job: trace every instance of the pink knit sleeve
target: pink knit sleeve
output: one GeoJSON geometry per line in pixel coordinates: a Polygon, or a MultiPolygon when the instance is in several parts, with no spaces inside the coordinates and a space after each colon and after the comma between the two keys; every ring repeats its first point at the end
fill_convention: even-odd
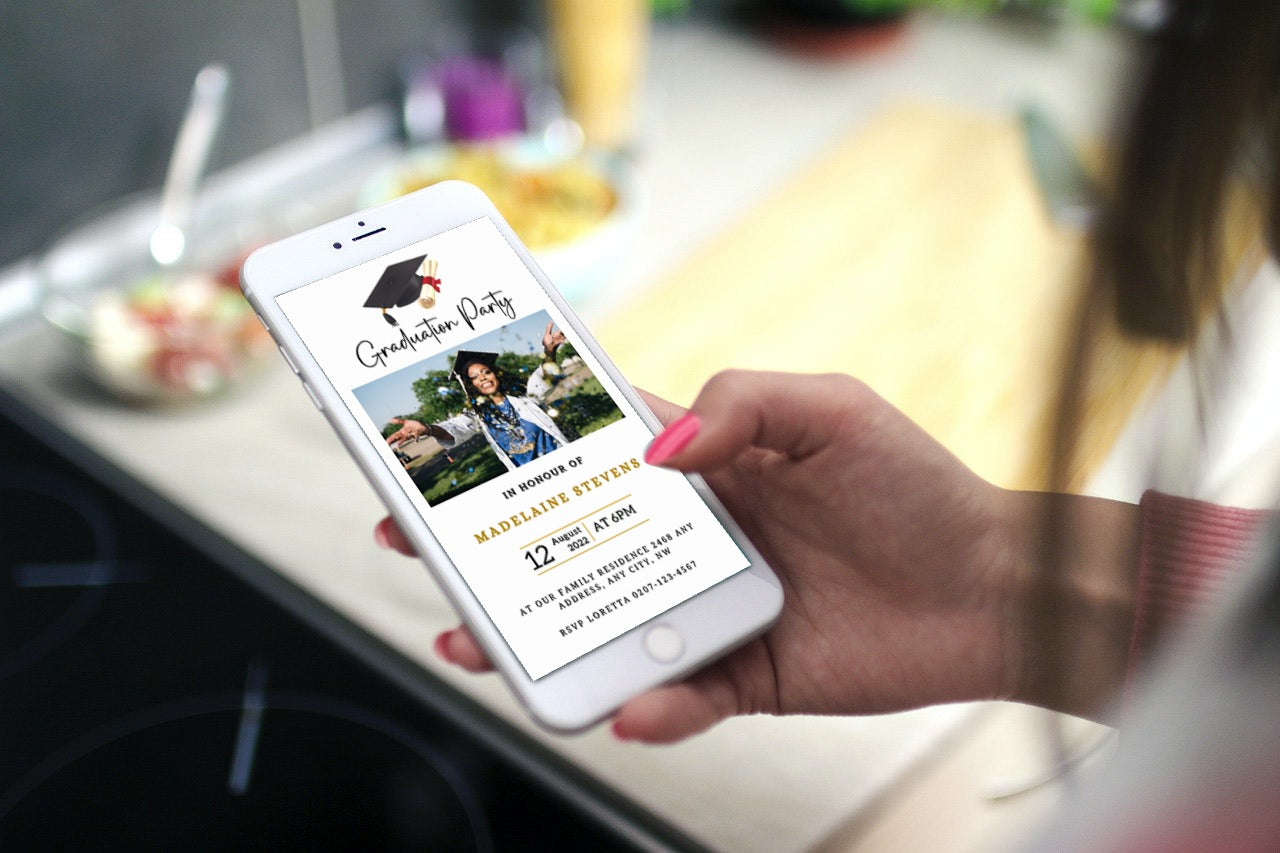
{"type": "Polygon", "coordinates": [[[1234,573],[1248,554],[1261,521],[1269,515],[1269,511],[1239,509],[1147,491],[1141,500],[1142,536],[1134,623],[1129,656],[1129,681],[1146,660],[1152,648],[1165,633],[1204,607],[1228,576],[1234,573]]]}

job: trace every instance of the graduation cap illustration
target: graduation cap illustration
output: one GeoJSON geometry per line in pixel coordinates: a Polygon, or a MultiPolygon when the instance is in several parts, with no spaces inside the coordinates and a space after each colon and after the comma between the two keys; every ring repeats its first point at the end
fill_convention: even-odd
{"type": "Polygon", "coordinates": [[[440,292],[440,280],[437,276],[438,262],[423,255],[395,263],[385,269],[364,303],[363,307],[380,309],[385,320],[392,326],[398,326],[398,321],[387,311],[395,307],[404,307],[416,301],[426,310],[435,305],[435,295],[440,292]]]}

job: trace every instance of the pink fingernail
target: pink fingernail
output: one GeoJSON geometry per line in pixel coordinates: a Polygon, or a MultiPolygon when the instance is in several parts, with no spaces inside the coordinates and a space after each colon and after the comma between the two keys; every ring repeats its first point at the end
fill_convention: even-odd
{"type": "Polygon", "coordinates": [[[376,544],[380,547],[386,549],[391,549],[391,544],[385,529],[385,522],[380,522],[375,526],[374,533],[374,539],[376,544]]]}
{"type": "Polygon", "coordinates": [[[614,738],[620,741],[625,742],[631,739],[621,730],[619,722],[616,719],[611,725],[611,732],[614,738]]]}
{"type": "Polygon", "coordinates": [[[661,465],[684,448],[699,433],[701,426],[700,418],[691,411],[668,425],[649,445],[645,452],[644,461],[651,465],[661,465]]]}

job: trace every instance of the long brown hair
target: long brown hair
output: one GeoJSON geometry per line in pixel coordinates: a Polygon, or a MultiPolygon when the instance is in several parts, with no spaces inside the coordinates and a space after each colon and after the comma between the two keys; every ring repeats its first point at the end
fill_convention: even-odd
{"type": "MultiPolygon", "coordinates": [[[[1049,443],[1049,484],[1052,491],[1064,494],[1078,479],[1074,467],[1082,431],[1088,383],[1103,328],[1117,325],[1128,335],[1192,348],[1207,317],[1216,315],[1224,297],[1229,265],[1240,257],[1227,249],[1234,236],[1225,225],[1234,194],[1246,192],[1268,248],[1280,248],[1280,0],[1167,0],[1164,24],[1147,37],[1144,81],[1119,132],[1121,141],[1110,194],[1093,236],[1094,264],[1078,306],[1073,338],[1068,345],[1049,443]]],[[[1042,680],[1038,693],[1053,700],[1065,682],[1069,638],[1060,606],[1066,525],[1061,501],[1050,506],[1043,536],[1046,570],[1031,593],[1030,626],[1039,659],[1030,676],[1042,680]]]]}
{"type": "Polygon", "coordinates": [[[1276,134],[1280,94],[1280,5],[1272,0],[1178,0],[1169,3],[1166,23],[1151,36],[1146,83],[1130,115],[1116,177],[1116,192],[1097,233],[1095,282],[1112,300],[1121,326],[1134,333],[1175,341],[1191,341],[1204,309],[1220,302],[1224,249],[1224,215],[1233,179],[1242,178],[1259,189],[1256,198],[1268,222],[1267,235],[1272,246],[1280,244],[1280,225],[1274,201],[1279,195],[1280,135],[1276,134]]]}

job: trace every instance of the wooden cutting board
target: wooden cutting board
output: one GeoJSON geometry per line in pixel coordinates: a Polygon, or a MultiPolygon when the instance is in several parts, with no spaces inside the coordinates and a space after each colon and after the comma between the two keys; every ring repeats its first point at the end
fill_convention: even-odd
{"type": "MultiPolygon", "coordinates": [[[[893,105],[860,128],[678,268],[599,324],[600,339],[635,385],[687,405],[712,373],[728,367],[807,372],[835,371],[857,375],[912,417],[983,476],[1007,487],[1041,487],[1045,468],[1037,458],[1058,380],[1057,361],[1086,258],[1085,240],[1050,223],[1037,193],[1016,117],[984,116],[926,104],[893,105]]],[[[1080,476],[1100,461],[1144,389],[1174,361],[1174,351],[1135,347],[1114,334],[1107,344],[1113,355],[1094,382],[1080,476]]]]}

